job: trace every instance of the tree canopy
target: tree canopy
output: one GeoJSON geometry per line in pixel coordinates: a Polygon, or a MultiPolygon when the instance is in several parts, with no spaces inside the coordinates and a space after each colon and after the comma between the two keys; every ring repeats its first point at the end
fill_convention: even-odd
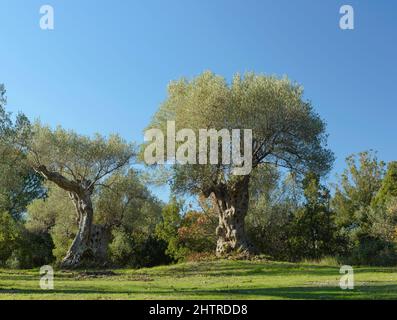
{"type": "Polygon", "coordinates": [[[28,145],[30,162],[35,169],[44,176],[55,183],[60,182],[67,191],[75,191],[82,187],[82,183],[85,182],[84,188],[89,189],[98,185],[110,174],[118,170],[125,169],[134,154],[134,146],[127,143],[117,135],[111,135],[108,139],[98,134],[92,138],[58,127],[54,130],[37,122],[32,128],[32,138],[28,145]]]}
{"type": "MultiPolygon", "coordinates": [[[[155,128],[162,129],[166,137],[166,129],[167,121],[174,119],[177,131],[184,128],[188,128],[194,131],[198,137],[200,129],[232,130],[237,129],[252,129],[253,137],[253,168],[259,167],[263,164],[273,164],[303,173],[308,170],[321,174],[327,173],[331,166],[334,158],[332,152],[325,148],[326,142],[325,124],[314,110],[310,102],[304,101],[302,87],[285,78],[279,78],[249,73],[243,76],[236,74],[230,84],[222,77],[209,72],[205,72],[192,80],[183,79],[170,83],[168,90],[168,97],[155,115],[148,128],[155,128]]],[[[197,193],[207,188],[230,179],[231,165],[174,165],[173,184],[176,190],[197,193]]]]}

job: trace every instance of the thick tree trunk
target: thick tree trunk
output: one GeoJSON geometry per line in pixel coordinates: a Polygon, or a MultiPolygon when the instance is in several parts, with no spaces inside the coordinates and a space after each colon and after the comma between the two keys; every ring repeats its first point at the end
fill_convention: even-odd
{"type": "Polygon", "coordinates": [[[93,208],[91,198],[91,193],[88,192],[82,195],[78,195],[72,192],[70,195],[77,211],[79,224],[79,228],[74,240],[67,254],[63,260],[61,266],[65,268],[74,268],[84,266],[94,266],[103,265],[106,260],[107,252],[107,247],[109,239],[108,233],[105,227],[99,226],[93,224],[93,208]]]}
{"type": "Polygon", "coordinates": [[[90,194],[79,195],[75,193],[70,193],[70,196],[75,206],[78,216],[78,220],[79,226],[78,231],[72,244],[65,257],[62,262],[62,267],[76,267],[80,265],[84,260],[92,260],[93,256],[90,239],[91,239],[91,230],[93,222],[93,210],[91,198],[90,194]]]}
{"type": "Polygon", "coordinates": [[[255,252],[254,246],[248,241],[245,230],[245,218],[248,210],[249,196],[249,176],[244,176],[229,184],[223,184],[214,190],[212,194],[214,205],[218,212],[219,218],[219,224],[216,231],[218,238],[216,252],[217,256],[221,257],[233,253],[240,253],[248,256],[255,252]]]}
{"type": "Polygon", "coordinates": [[[107,247],[109,240],[109,233],[105,227],[93,225],[93,207],[91,198],[93,191],[93,186],[90,181],[86,180],[80,181],[81,180],[73,181],[68,179],[56,172],[49,171],[45,166],[39,166],[34,169],[41,174],[47,179],[53,182],[63,189],[68,192],[75,206],[78,217],[78,222],[79,226],[78,231],[72,244],[61,264],[65,268],[74,268],[84,266],[97,266],[102,264],[106,261],[107,247]]]}

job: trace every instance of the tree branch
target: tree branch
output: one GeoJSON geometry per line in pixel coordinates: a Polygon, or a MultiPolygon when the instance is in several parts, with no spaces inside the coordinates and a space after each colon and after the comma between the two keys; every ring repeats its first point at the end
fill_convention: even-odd
{"type": "Polygon", "coordinates": [[[80,194],[82,191],[81,187],[75,182],[69,180],[60,174],[55,172],[50,171],[43,165],[39,166],[34,168],[34,169],[37,173],[41,174],[44,178],[54,183],[64,190],[75,193],[80,194]]]}

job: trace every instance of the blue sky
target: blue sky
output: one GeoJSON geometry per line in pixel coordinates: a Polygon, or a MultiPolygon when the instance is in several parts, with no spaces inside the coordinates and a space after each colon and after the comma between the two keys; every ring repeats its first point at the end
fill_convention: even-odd
{"type": "MultiPolygon", "coordinates": [[[[142,141],[144,128],[166,95],[166,87],[169,81],[183,76],[192,77],[206,70],[211,70],[230,79],[235,72],[253,71],[260,73],[286,75],[304,85],[306,97],[311,100],[328,125],[329,143],[337,158],[331,178],[344,168],[344,158],[352,153],[370,149],[378,150],[380,159],[387,161],[397,160],[396,124],[397,114],[396,82],[397,74],[397,2],[389,0],[333,1],[301,0],[297,1],[233,0],[160,0],[156,1],[100,0],[0,0],[0,83],[4,83],[8,91],[8,109],[14,111],[21,110],[31,118],[37,118],[54,126],[58,124],[84,134],[117,132],[128,140],[142,141]],[[44,31],[39,28],[39,7],[44,4],[51,4],[55,10],[55,31],[44,31]],[[351,4],[355,11],[355,29],[344,31],[339,28],[339,8],[344,4],[351,4]]],[[[167,191],[156,190],[160,197],[166,199],[167,191]]]]}

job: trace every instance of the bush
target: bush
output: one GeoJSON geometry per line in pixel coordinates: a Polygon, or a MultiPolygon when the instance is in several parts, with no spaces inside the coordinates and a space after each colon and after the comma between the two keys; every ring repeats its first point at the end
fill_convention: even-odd
{"type": "Polygon", "coordinates": [[[8,213],[0,213],[0,265],[5,267],[14,268],[29,268],[38,267],[52,262],[54,258],[52,255],[53,243],[51,237],[48,233],[41,233],[37,234],[26,230],[24,226],[21,222],[17,221],[8,213]]]}
{"type": "Polygon", "coordinates": [[[182,218],[181,225],[178,230],[178,240],[181,246],[186,248],[191,253],[212,253],[215,251],[217,238],[215,232],[218,221],[217,216],[213,214],[194,211],[190,211],[182,218]]]}
{"type": "Polygon", "coordinates": [[[163,221],[156,227],[156,236],[167,243],[167,248],[166,253],[175,261],[185,261],[187,257],[196,253],[201,253],[214,252],[216,247],[216,236],[215,231],[217,224],[217,216],[210,210],[207,212],[190,211],[183,215],[181,213],[182,204],[174,200],[163,208],[162,213],[163,221]]]}
{"type": "Polygon", "coordinates": [[[50,233],[54,244],[54,248],[52,252],[53,256],[55,257],[56,261],[57,264],[62,263],[61,262],[66,255],[73,241],[74,237],[74,233],[69,231],[65,226],[64,224],[57,224],[52,228],[50,233]]]}
{"type": "Polygon", "coordinates": [[[155,233],[157,237],[167,243],[166,254],[170,256],[174,261],[182,260],[188,254],[188,250],[180,245],[178,234],[178,230],[181,226],[182,221],[181,210],[182,204],[174,199],[162,209],[162,222],[157,225],[155,233]]]}
{"type": "Polygon", "coordinates": [[[5,266],[7,261],[12,255],[13,253],[19,246],[22,234],[22,226],[13,219],[9,213],[5,212],[0,212],[0,265],[5,266]]]}
{"type": "Polygon", "coordinates": [[[133,245],[132,238],[122,229],[115,229],[112,233],[113,240],[109,245],[109,254],[110,260],[114,265],[121,266],[127,266],[130,262],[133,249],[133,245]]]}
{"type": "Polygon", "coordinates": [[[39,267],[50,264],[54,262],[55,258],[52,253],[54,248],[54,244],[51,237],[48,233],[42,233],[36,234],[25,230],[18,250],[16,252],[16,257],[19,262],[19,268],[30,268],[39,267]]]}
{"type": "Polygon", "coordinates": [[[130,234],[122,229],[115,229],[112,233],[113,240],[111,242],[109,246],[109,254],[111,262],[113,265],[121,267],[132,267],[136,268],[145,267],[150,267],[158,265],[167,264],[171,262],[171,258],[166,254],[167,244],[165,241],[161,240],[154,236],[143,234],[145,233],[134,233],[130,234]]]}
{"type": "Polygon", "coordinates": [[[345,239],[341,252],[341,260],[350,264],[380,266],[392,266],[397,264],[397,244],[396,240],[397,220],[397,213],[394,208],[393,201],[388,201],[383,204],[375,205],[357,211],[356,216],[357,223],[355,227],[348,229],[344,228],[340,229],[341,238],[345,239]]]}
{"type": "Polygon", "coordinates": [[[266,207],[267,206],[260,207],[256,210],[250,210],[246,220],[247,235],[259,252],[268,255],[274,259],[279,260],[290,260],[291,251],[290,246],[290,240],[292,214],[289,207],[281,204],[279,205],[275,205],[270,208],[266,207]]]}
{"type": "Polygon", "coordinates": [[[131,266],[135,268],[148,267],[153,267],[153,266],[170,264],[172,262],[172,258],[166,253],[167,247],[167,243],[153,235],[146,236],[146,235],[133,234],[133,249],[132,253],[131,266]]]}
{"type": "Polygon", "coordinates": [[[349,256],[344,258],[344,262],[354,265],[386,266],[393,266],[397,264],[397,256],[396,245],[387,241],[370,237],[366,237],[359,240],[349,256]]]}

